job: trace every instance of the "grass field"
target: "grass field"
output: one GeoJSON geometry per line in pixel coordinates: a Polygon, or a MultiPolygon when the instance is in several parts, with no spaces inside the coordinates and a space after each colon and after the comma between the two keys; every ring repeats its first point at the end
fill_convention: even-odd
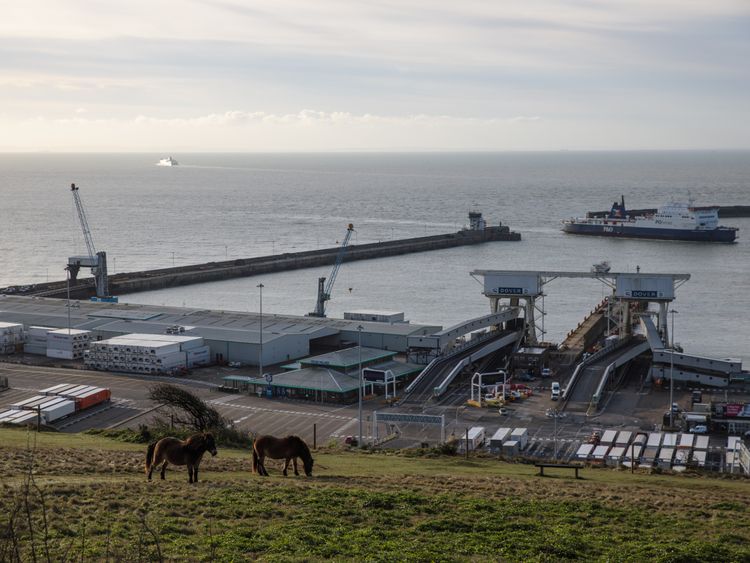
{"type": "Polygon", "coordinates": [[[32,545],[28,522],[32,522],[33,543],[40,558],[60,559],[195,560],[460,560],[558,561],[565,559],[616,561],[750,561],[750,480],[694,476],[646,475],[600,469],[585,469],[579,482],[566,473],[544,479],[536,476],[533,466],[502,463],[491,459],[425,458],[383,453],[317,452],[314,477],[284,477],[269,464],[270,479],[252,475],[249,452],[222,450],[216,458],[204,460],[200,484],[188,486],[186,470],[172,469],[164,481],[146,482],[142,469],[144,447],[88,435],[40,434],[35,444],[33,481],[28,488],[30,455],[26,445],[35,437],[23,431],[0,429],[3,480],[0,513],[0,559],[30,560],[32,545]],[[7,524],[13,517],[18,531],[11,537],[7,524]]]}

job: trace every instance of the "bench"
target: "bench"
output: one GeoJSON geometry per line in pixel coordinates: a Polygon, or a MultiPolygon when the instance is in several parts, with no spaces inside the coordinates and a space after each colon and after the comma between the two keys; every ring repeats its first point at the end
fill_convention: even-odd
{"type": "Polygon", "coordinates": [[[544,477],[544,468],[552,468],[573,469],[575,472],[575,478],[579,480],[579,469],[583,466],[577,465],[565,464],[543,463],[535,463],[535,467],[539,468],[539,475],[544,477]]]}

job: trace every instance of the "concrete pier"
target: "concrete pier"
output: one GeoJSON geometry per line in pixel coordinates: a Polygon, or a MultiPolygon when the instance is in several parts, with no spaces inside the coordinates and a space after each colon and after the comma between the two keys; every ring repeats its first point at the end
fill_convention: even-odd
{"type": "MultiPolygon", "coordinates": [[[[109,277],[109,287],[113,295],[118,295],[221,280],[321,266],[332,265],[335,261],[340,247],[259,257],[119,274],[109,277]]],[[[347,246],[344,262],[378,258],[478,244],[495,241],[520,241],[520,233],[513,232],[506,226],[489,226],[481,230],[464,230],[454,233],[347,246]]],[[[64,298],[66,294],[66,281],[37,284],[22,294],[64,298]]],[[[93,278],[85,278],[77,281],[71,289],[71,297],[78,299],[88,298],[95,294],[93,278]]]]}

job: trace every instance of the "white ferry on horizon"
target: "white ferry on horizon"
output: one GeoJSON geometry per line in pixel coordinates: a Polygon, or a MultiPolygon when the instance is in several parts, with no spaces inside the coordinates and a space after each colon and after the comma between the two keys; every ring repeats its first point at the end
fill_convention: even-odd
{"type": "Polygon", "coordinates": [[[718,206],[702,207],[694,206],[692,200],[688,202],[669,202],[658,208],[655,213],[634,216],[630,216],[625,207],[624,196],[621,196],[621,202],[614,202],[608,216],[601,217],[572,218],[563,222],[563,231],[567,233],[601,236],[690,241],[721,242],[729,243],[735,241],[738,229],[718,225],[718,206]]]}
{"type": "Polygon", "coordinates": [[[178,162],[170,156],[164,159],[160,159],[156,164],[158,166],[177,166],[178,162]]]}

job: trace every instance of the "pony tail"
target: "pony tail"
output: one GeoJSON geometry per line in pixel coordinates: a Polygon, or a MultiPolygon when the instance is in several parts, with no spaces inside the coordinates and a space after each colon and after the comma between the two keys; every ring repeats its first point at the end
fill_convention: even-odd
{"type": "Polygon", "coordinates": [[[147,451],[146,458],[146,474],[149,471],[153,461],[153,457],[156,445],[156,442],[152,442],[154,443],[149,444],[147,451]]]}
{"type": "Polygon", "coordinates": [[[259,460],[258,455],[254,447],[253,448],[253,461],[252,463],[253,473],[258,473],[258,466],[259,460]]]}

